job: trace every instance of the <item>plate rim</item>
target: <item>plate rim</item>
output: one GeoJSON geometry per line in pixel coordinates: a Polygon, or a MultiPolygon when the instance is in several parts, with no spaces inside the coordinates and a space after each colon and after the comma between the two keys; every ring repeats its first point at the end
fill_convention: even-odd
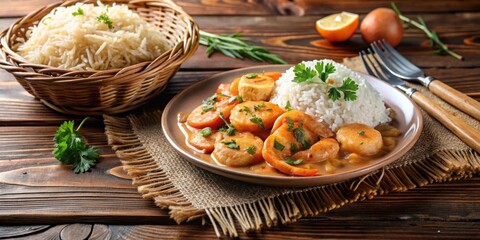
{"type": "MultiPolygon", "coordinates": [[[[409,97],[405,96],[412,105],[414,109],[414,115],[413,122],[418,126],[412,137],[411,141],[407,141],[397,153],[398,157],[390,156],[387,158],[358,169],[353,169],[340,174],[328,175],[320,175],[308,177],[284,176],[275,176],[261,175],[245,172],[236,171],[227,167],[218,166],[191,155],[191,153],[186,151],[182,147],[175,144],[176,140],[171,135],[169,129],[167,129],[168,114],[176,101],[188,92],[210,80],[220,78],[224,75],[229,75],[237,72],[252,71],[264,68],[280,68],[283,72],[294,65],[288,64],[282,65],[260,65],[234,69],[220,72],[208,77],[204,78],[193,84],[187,87],[175,95],[168,103],[162,111],[161,122],[162,131],[168,142],[174,149],[188,161],[196,166],[213,173],[229,178],[256,184],[271,186],[285,186],[282,184],[272,184],[268,182],[277,180],[282,182],[289,181],[289,187],[302,187],[315,186],[340,182],[371,173],[385,166],[394,162],[403,156],[413,147],[418,140],[422,132],[424,123],[422,114],[419,108],[409,97]],[[345,175],[348,176],[339,181],[327,181],[312,185],[311,181],[319,181],[328,178],[338,178],[345,175]],[[269,180],[264,183],[257,183],[263,180],[269,180]],[[292,183],[292,179],[300,179],[292,183]]],[[[353,71],[364,77],[372,78],[378,81],[396,91],[400,91],[387,83],[379,79],[361,72],[353,71]]],[[[412,128],[409,124],[407,129],[412,128]]]]}

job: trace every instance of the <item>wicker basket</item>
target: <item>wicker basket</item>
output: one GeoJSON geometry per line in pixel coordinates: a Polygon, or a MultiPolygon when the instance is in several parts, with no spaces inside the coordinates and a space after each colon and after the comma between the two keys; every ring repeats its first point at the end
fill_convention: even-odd
{"type": "Polygon", "coordinates": [[[88,0],[86,1],[68,1],[52,4],[42,8],[20,19],[0,34],[0,67],[13,74],[19,83],[31,94],[42,101],[45,105],[59,112],[78,115],[90,115],[115,114],[127,111],[137,107],[145,103],[162,92],[167,85],[168,81],[178,70],[181,64],[185,61],[194,53],[198,46],[199,36],[198,27],[192,18],[170,0],[159,0],[103,1],[104,5],[112,2],[127,4],[130,9],[136,12],[149,23],[159,28],[164,33],[171,48],[166,52],[152,61],[139,63],[125,68],[99,71],[76,71],[56,68],[44,65],[28,63],[11,48],[18,43],[19,38],[25,39],[26,32],[30,26],[37,24],[47,14],[57,6],[69,6],[79,2],[96,4],[96,0],[88,0]]]}

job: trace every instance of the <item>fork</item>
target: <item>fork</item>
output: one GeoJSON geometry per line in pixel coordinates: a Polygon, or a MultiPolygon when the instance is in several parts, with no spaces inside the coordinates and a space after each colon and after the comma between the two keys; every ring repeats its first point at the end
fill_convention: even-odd
{"type": "Polygon", "coordinates": [[[480,132],[452,114],[448,112],[439,105],[431,100],[427,97],[413,88],[407,87],[403,81],[389,72],[380,62],[370,48],[367,48],[368,54],[362,50],[359,54],[363,64],[368,74],[378,78],[396,87],[405,93],[417,104],[451,131],[465,143],[480,154],[480,132]]]}
{"type": "Polygon", "coordinates": [[[381,40],[371,44],[372,49],[376,53],[383,63],[386,69],[395,76],[405,80],[416,80],[426,87],[433,93],[454,106],[478,120],[480,121],[480,102],[479,102],[447,85],[439,80],[435,80],[432,76],[425,76],[424,72],[404,57],[398,52],[385,40],[381,40]]]}

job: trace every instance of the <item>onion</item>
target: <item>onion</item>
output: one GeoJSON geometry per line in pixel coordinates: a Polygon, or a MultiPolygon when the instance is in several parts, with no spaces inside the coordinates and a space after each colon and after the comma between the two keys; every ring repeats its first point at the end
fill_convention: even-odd
{"type": "Polygon", "coordinates": [[[361,34],[365,42],[370,43],[378,40],[385,39],[393,46],[397,46],[400,42],[403,36],[403,26],[401,21],[397,14],[393,10],[386,8],[377,8],[369,13],[363,20],[360,27],[361,34]]]}

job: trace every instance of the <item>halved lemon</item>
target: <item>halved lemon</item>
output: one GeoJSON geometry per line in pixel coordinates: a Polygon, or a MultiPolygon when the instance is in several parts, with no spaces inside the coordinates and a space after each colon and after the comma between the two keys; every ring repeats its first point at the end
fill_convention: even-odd
{"type": "Polygon", "coordinates": [[[326,39],[331,42],[341,42],[350,39],[357,29],[359,25],[359,15],[357,14],[346,12],[340,12],[342,13],[333,14],[320,19],[316,21],[316,30],[326,39]]]}

